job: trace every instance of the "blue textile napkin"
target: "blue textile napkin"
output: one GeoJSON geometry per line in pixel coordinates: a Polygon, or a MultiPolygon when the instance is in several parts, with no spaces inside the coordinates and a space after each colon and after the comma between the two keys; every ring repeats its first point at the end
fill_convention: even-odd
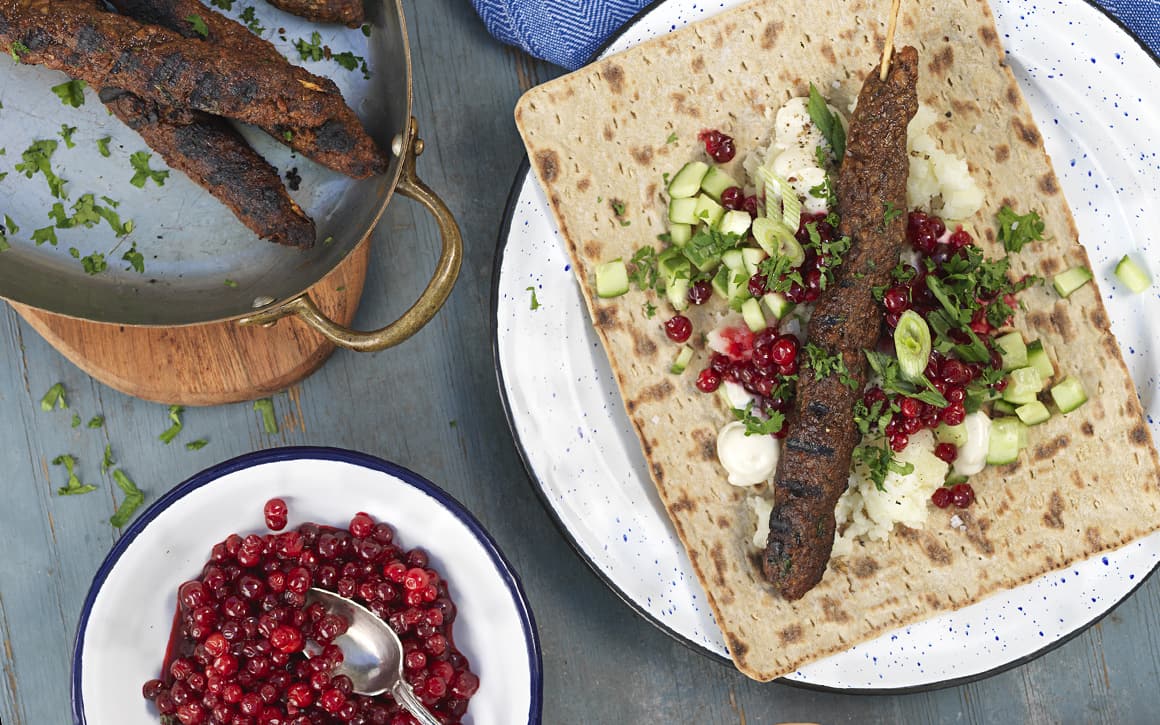
{"type": "MultiPolygon", "coordinates": [[[[652,0],[471,0],[492,35],[504,42],[521,48],[534,56],[573,70],[587,63],[613,33],[652,0]]],[[[1119,20],[1149,47],[1154,56],[1160,57],[1160,2],[1156,0],[1096,0],[1098,4],[1119,20]]]]}

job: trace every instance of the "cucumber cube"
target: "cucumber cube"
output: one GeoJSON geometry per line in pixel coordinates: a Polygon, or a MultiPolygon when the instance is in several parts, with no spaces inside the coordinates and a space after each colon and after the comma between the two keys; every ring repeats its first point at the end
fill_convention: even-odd
{"type": "Polygon", "coordinates": [[[1144,269],[1126,254],[1117,264],[1114,271],[1117,278],[1133,293],[1139,293],[1151,286],[1152,281],[1146,270],[1144,269]]]}
{"type": "Polygon", "coordinates": [[[1028,366],[1028,350],[1021,333],[1014,331],[998,337],[995,341],[1002,353],[1002,369],[1011,370],[1028,366]]]}
{"type": "Polygon", "coordinates": [[[696,215],[697,200],[694,198],[673,198],[669,204],[668,217],[670,222],[674,224],[679,224],[690,225],[690,228],[696,225],[699,221],[696,215]]]}
{"type": "Polygon", "coordinates": [[[676,311],[682,312],[688,308],[690,304],[688,296],[691,286],[690,280],[686,277],[676,279],[668,284],[665,291],[668,301],[676,311]]]}
{"type": "Polygon", "coordinates": [[[758,270],[758,266],[767,256],[763,250],[751,247],[742,248],[742,253],[744,260],[745,269],[750,276],[756,274],[758,270]]]}
{"type": "Polygon", "coordinates": [[[712,228],[717,228],[723,217],[725,211],[723,207],[706,194],[701,194],[696,197],[694,212],[695,219],[705,223],[712,228]]]}
{"type": "Polygon", "coordinates": [[[733,272],[726,267],[722,266],[718,270],[716,274],[711,281],[711,285],[715,293],[725,300],[729,301],[729,285],[733,272]]]}
{"type": "Polygon", "coordinates": [[[1046,421],[1050,418],[1050,413],[1047,408],[1042,402],[1036,400],[1018,407],[1015,412],[1017,417],[1027,426],[1031,426],[1040,424],[1046,421]]]}
{"type": "Polygon", "coordinates": [[[677,247],[682,247],[691,239],[693,232],[693,225],[688,223],[671,223],[669,233],[671,243],[677,247]]]}
{"type": "Polygon", "coordinates": [[[793,309],[793,305],[782,293],[774,292],[770,292],[763,296],[762,300],[766,307],[776,320],[780,320],[793,309]]]}
{"type": "Polygon", "coordinates": [[[1011,417],[1005,417],[992,420],[991,425],[986,463],[992,465],[1002,465],[1014,462],[1018,457],[1021,436],[1025,435],[1026,427],[1019,419],[1011,417]]]}
{"type": "Polygon", "coordinates": [[[1017,406],[1011,403],[1001,399],[999,399],[994,401],[993,406],[993,412],[997,414],[1008,415],[1014,415],[1016,411],[1017,406]]]}
{"type": "Polygon", "coordinates": [[[599,298],[611,298],[625,294],[629,288],[627,268],[623,260],[619,258],[608,262],[597,265],[595,269],[596,289],[599,298]]]}
{"type": "Polygon", "coordinates": [[[658,271],[665,287],[666,295],[670,303],[678,312],[687,309],[689,305],[687,294],[691,285],[691,265],[689,261],[681,252],[679,248],[672,247],[658,255],[657,261],[658,271]]]}
{"type": "Polygon", "coordinates": [[[1027,345],[1027,351],[1028,365],[1037,369],[1045,380],[1051,379],[1055,374],[1054,368],[1041,341],[1036,339],[1027,345]]]}
{"type": "Polygon", "coordinates": [[[1069,376],[1050,389],[1051,397],[1062,414],[1070,413],[1082,405],[1087,401],[1087,394],[1079,380],[1069,376]]]}
{"type": "Polygon", "coordinates": [[[1053,278],[1053,285],[1060,297],[1065,298],[1084,285],[1092,279],[1092,274],[1090,270],[1082,266],[1076,266],[1057,275],[1053,278]]]}
{"type": "Polygon", "coordinates": [[[1044,387],[1044,382],[1038,370],[1032,367],[1023,367],[1010,372],[1007,377],[1008,384],[1003,393],[1003,399],[1018,406],[1029,403],[1035,400],[1037,395],[1044,387]]]}
{"type": "Polygon", "coordinates": [[[700,183],[700,189],[715,200],[719,202],[723,192],[730,187],[737,187],[741,186],[731,176],[718,166],[710,167],[700,183]]]}
{"type": "Polygon", "coordinates": [[[708,164],[700,161],[693,161],[688,163],[672,178],[668,187],[668,193],[671,199],[690,198],[695,196],[700,189],[702,181],[710,169],[708,164]]]}
{"type": "Polygon", "coordinates": [[[965,423],[952,426],[941,424],[935,429],[934,434],[937,441],[941,443],[951,443],[960,448],[967,443],[968,437],[968,432],[965,423]]]}
{"type": "Polygon", "coordinates": [[[727,298],[731,306],[735,309],[745,300],[751,297],[748,287],[748,277],[743,271],[737,271],[729,270],[729,276],[727,288],[728,294],[727,298]]]}
{"type": "Polygon", "coordinates": [[[683,345],[670,367],[670,372],[674,374],[679,374],[683,373],[692,359],[695,351],[687,345],[683,345]]]}
{"type": "Polygon", "coordinates": [[[762,313],[761,306],[758,300],[753,297],[744,301],[741,305],[741,312],[744,320],[751,331],[755,333],[763,332],[768,326],[764,314],[762,313]]]}
{"type": "Polygon", "coordinates": [[[745,270],[744,263],[744,259],[740,249],[730,249],[721,254],[721,262],[732,271],[737,272],[742,272],[745,270]]]}
{"type": "Polygon", "coordinates": [[[724,213],[723,217],[720,223],[719,229],[722,233],[743,236],[749,231],[751,223],[751,218],[747,211],[739,210],[731,210],[724,213]]]}

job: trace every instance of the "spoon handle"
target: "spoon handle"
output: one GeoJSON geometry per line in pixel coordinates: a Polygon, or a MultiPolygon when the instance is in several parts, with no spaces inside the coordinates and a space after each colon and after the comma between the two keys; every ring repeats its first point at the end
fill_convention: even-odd
{"type": "Polygon", "coordinates": [[[442,725],[439,721],[430,713],[414,693],[409,683],[400,678],[392,688],[391,692],[396,702],[405,709],[423,725],[442,725]]]}

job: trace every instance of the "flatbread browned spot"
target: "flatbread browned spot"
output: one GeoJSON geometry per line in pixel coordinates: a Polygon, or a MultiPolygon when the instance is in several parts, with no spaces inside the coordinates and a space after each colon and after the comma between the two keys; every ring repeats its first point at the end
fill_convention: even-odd
{"type": "Polygon", "coordinates": [[[1094,527],[1087,527],[1085,530],[1085,539],[1092,550],[1098,550],[1103,548],[1102,537],[1098,528],[1094,527]]]}
{"type": "Polygon", "coordinates": [[[1057,257],[1045,257],[1039,261],[1039,269],[1043,276],[1048,277],[1053,276],[1062,270],[1062,265],[1060,261],[1057,257]]]}
{"type": "Polygon", "coordinates": [[[688,94],[681,92],[675,92],[670,95],[674,112],[695,118],[701,118],[701,112],[699,108],[695,106],[689,106],[685,104],[688,99],[688,94]]]}
{"type": "Polygon", "coordinates": [[[1150,437],[1148,432],[1142,424],[1140,424],[1133,428],[1130,432],[1129,436],[1132,443],[1138,446],[1148,446],[1150,437]]]}
{"type": "Polygon", "coordinates": [[[698,55],[692,60],[690,65],[691,69],[694,73],[702,73],[705,69],[705,60],[703,55],[698,55]]]}
{"type": "Polygon", "coordinates": [[[1018,105],[1019,95],[1019,91],[1016,85],[1012,84],[1007,86],[1006,94],[1006,98],[1009,104],[1013,106],[1018,105]]]}
{"type": "Polygon", "coordinates": [[[778,634],[780,642],[782,646],[795,643],[801,639],[802,635],[802,627],[798,624],[793,624],[781,630],[778,634]]]}
{"type": "Polygon", "coordinates": [[[718,585],[724,586],[726,578],[725,575],[727,566],[725,557],[723,544],[719,542],[710,550],[710,555],[716,576],[715,579],[718,585]]]}
{"type": "Polygon", "coordinates": [[[1050,459],[1054,457],[1061,451],[1068,447],[1070,440],[1067,435],[1061,435],[1051,440],[1037,445],[1034,447],[1034,459],[1040,461],[1050,459]]]}
{"type": "Polygon", "coordinates": [[[781,20],[776,20],[766,24],[762,31],[761,48],[765,50],[771,49],[776,43],[780,33],[784,28],[784,24],[781,20]]]}
{"type": "Polygon", "coordinates": [[[1059,185],[1054,173],[1048,172],[1039,178],[1039,187],[1046,195],[1055,195],[1059,193],[1059,185]]]}
{"type": "Polygon", "coordinates": [[[614,94],[622,94],[625,75],[623,70],[620,66],[610,62],[602,71],[602,76],[607,83],[614,94]]]}
{"type": "Polygon", "coordinates": [[[1094,427],[1090,421],[1084,421],[1080,426],[1081,432],[1086,436],[1090,437],[1094,435],[1094,427]]]}
{"type": "Polygon", "coordinates": [[[617,307],[609,305],[600,307],[596,310],[594,322],[597,327],[606,330],[621,326],[618,318],[619,310],[617,307]]]}
{"type": "Polygon", "coordinates": [[[1064,522],[1062,516],[1065,504],[1062,495],[1058,491],[1053,491],[1049,499],[1047,512],[1043,515],[1043,521],[1046,526],[1055,529],[1060,529],[1064,528],[1064,522]]]}
{"type": "Polygon", "coordinates": [[[998,45],[996,30],[993,25],[984,25],[979,27],[978,33],[980,38],[986,45],[994,47],[998,45]]]}
{"type": "Polygon", "coordinates": [[[1105,311],[1101,304],[1090,312],[1089,318],[1094,326],[1098,329],[1102,331],[1109,329],[1109,322],[1105,311]]]}
{"type": "Polygon", "coordinates": [[[953,65],[954,61],[954,54],[952,46],[948,45],[932,55],[928,65],[928,69],[930,73],[936,76],[943,76],[947,74],[953,65]]]}
{"type": "Polygon", "coordinates": [[[1072,470],[1070,476],[1073,484],[1076,488],[1083,489],[1086,485],[1083,477],[1078,470],[1072,470]]]}
{"type": "Polygon", "coordinates": [[[824,43],[821,49],[822,56],[831,64],[836,64],[837,60],[832,44],[824,43]]]}
{"type": "Polygon", "coordinates": [[[997,516],[1002,516],[1010,510],[1010,506],[1008,500],[1002,500],[997,507],[995,512],[997,516]]]}
{"type": "Polygon", "coordinates": [[[1010,147],[1006,144],[997,144],[994,149],[994,156],[996,161],[1000,163],[1006,162],[1010,157],[1010,147]]]}
{"type": "Polygon", "coordinates": [[[1061,300],[1054,307],[1050,315],[1050,320],[1052,328],[1062,339],[1065,343],[1069,343],[1075,339],[1076,333],[1066,301],[1061,300]]]}
{"type": "Polygon", "coordinates": [[[728,639],[729,649],[733,656],[743,660],[749,649],[748,645],[742,640],[734,635],[730,635],[728,639]]]}
{"type": "Polygon", "coordinates": [[[653,158],[653,150],[646,146],[632,149],[630,153],[634,160],[640,165],[645,167],[649,167],[653,158]]]}
{"type": "Polygon", "coordinates": [[[930,608],[936,610],[941,609],[942,605],[942,598],[932,592],[928,592],[925,596],[925,600],[930,608]]]}
{"type": "Polygon", "coordinates": [[[1041,137],[1033,122],[1026,123],[1017,116],[1012,119],[1012,125],[1016,132],[1017,138],[1027,145],[1033,148],[1040,148],[1042,141],[1041,137]]]}
{"type": "Polygon", "coordinates": [[[606,141],[612,141],[615,135],[613,128],[609,124],[605,124],[603,130],[603,136],[606,141]]]}
{"type": "Polygon", "coordinates": [[[589,240],[584,243],[583,248],[584,254],[591,258],[601,258],[603,255],[603,246],[598,240],[589,240]]]}
{"type": "Polygon", "coordinates": [[[654,462],[651,467],[653,475],[657,481],[663,481],[665,476],[664,470],[662,465],[658,462],[654,462]]]}
{"type": "Polygon", "coordinates": [[[824,596],[821,601],[825,620],[839,623],[849,621],[850,616],[842,607],[838,600],[830,596],[824,596]]]}
{"type": "Polygon", "coordinates": [[[670,503],[669,507],[672,511],[679,512],[691,511],[693,509],[694,505],[690,498],[685,494],[682,495],[670,503]]]}
{"type": "MultiPolygon", "coordinates": [[[[632,330],[633,348],[638,358],[646,359],[654,357],[657,352],[657,345],[649,336],[636,330],[632,330]]],[[[662,385],[668,386],[669,390],[673,387],[666,382],[662,385]]],[[[646,389],[645,394],[648,395],[649,389],[646,389]]]]}
{"type": "Polygon", "coordinates": [[[555,182],[560,170],[559,157],[555,151],[550,149],[547,149],[536,152],[535,158],[539,173],[541,177],[550,183],[555,182]]]}
{"type": "Polygon", "coordinates": [[[667,380],[663,380],[660,382],[643,389],[638,399],[641,402],[662,402],[671,396],[675,389],[673,385],[667,380]]]}
{"type": "Polygon", "coordinates": [[[989,519],[982,517],[976,518],[970,511],[963,511],[960,516],[966,526],[965,533],[970,543],[982,554],[986,556],[991,556],[995,550],[993,542],[986,536],[986,532],[990,529],[991,523],[989,519]]]}
{"type": "Polygon", "coordinates": [[[716,436],[710,431],[706,429],[695,429],[690,434],[696,444],[692,450],[693,454],[706,461],[713,462],[717,461],[716,444],[716,436]]]}
{"type": "Polygon", "coordinates": [[[859,557],[854,563],[851,569],[854,575],[860,579],[864,579],[872,576],[878,571],[879,567],[877,561],[872,558],[868,557],[859,557]]]}
{"type": "Polygon", "coordinates": [[[591,184],[591,180],[587,178],[584,178],[577,182],[577,190],[582,193],[586,192],[590,188],[591,184]]]}
{"type": "Polygon", "coordinates": [[[931,534],[924,532],[922,538],[923,551],[932,563],[940,565],[945,565],[951,563],[951,552],[947,547],[931,534]]]}

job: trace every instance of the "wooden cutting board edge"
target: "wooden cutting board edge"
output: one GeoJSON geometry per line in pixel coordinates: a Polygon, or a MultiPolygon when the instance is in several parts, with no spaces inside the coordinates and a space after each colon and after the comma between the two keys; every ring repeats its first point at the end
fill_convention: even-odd
{"type": "MultiPolygon", "coordinates": [[[[258,399],[286,389],[319,369],[335,350],[335,345],[296,318],[287,318],[270,327],[243,327],[232,321],[186,326],[164,327],[127,326],[76,319],[9,301],[18,314],[39,334],[77,367],[109,387],[144,400],[190,406],[208,406],[258,399]]],[[[308,293],[324,313],[339,324],[349,326],[356,312],[365,282],[370,250],[369,236],[308,293]]]]}

